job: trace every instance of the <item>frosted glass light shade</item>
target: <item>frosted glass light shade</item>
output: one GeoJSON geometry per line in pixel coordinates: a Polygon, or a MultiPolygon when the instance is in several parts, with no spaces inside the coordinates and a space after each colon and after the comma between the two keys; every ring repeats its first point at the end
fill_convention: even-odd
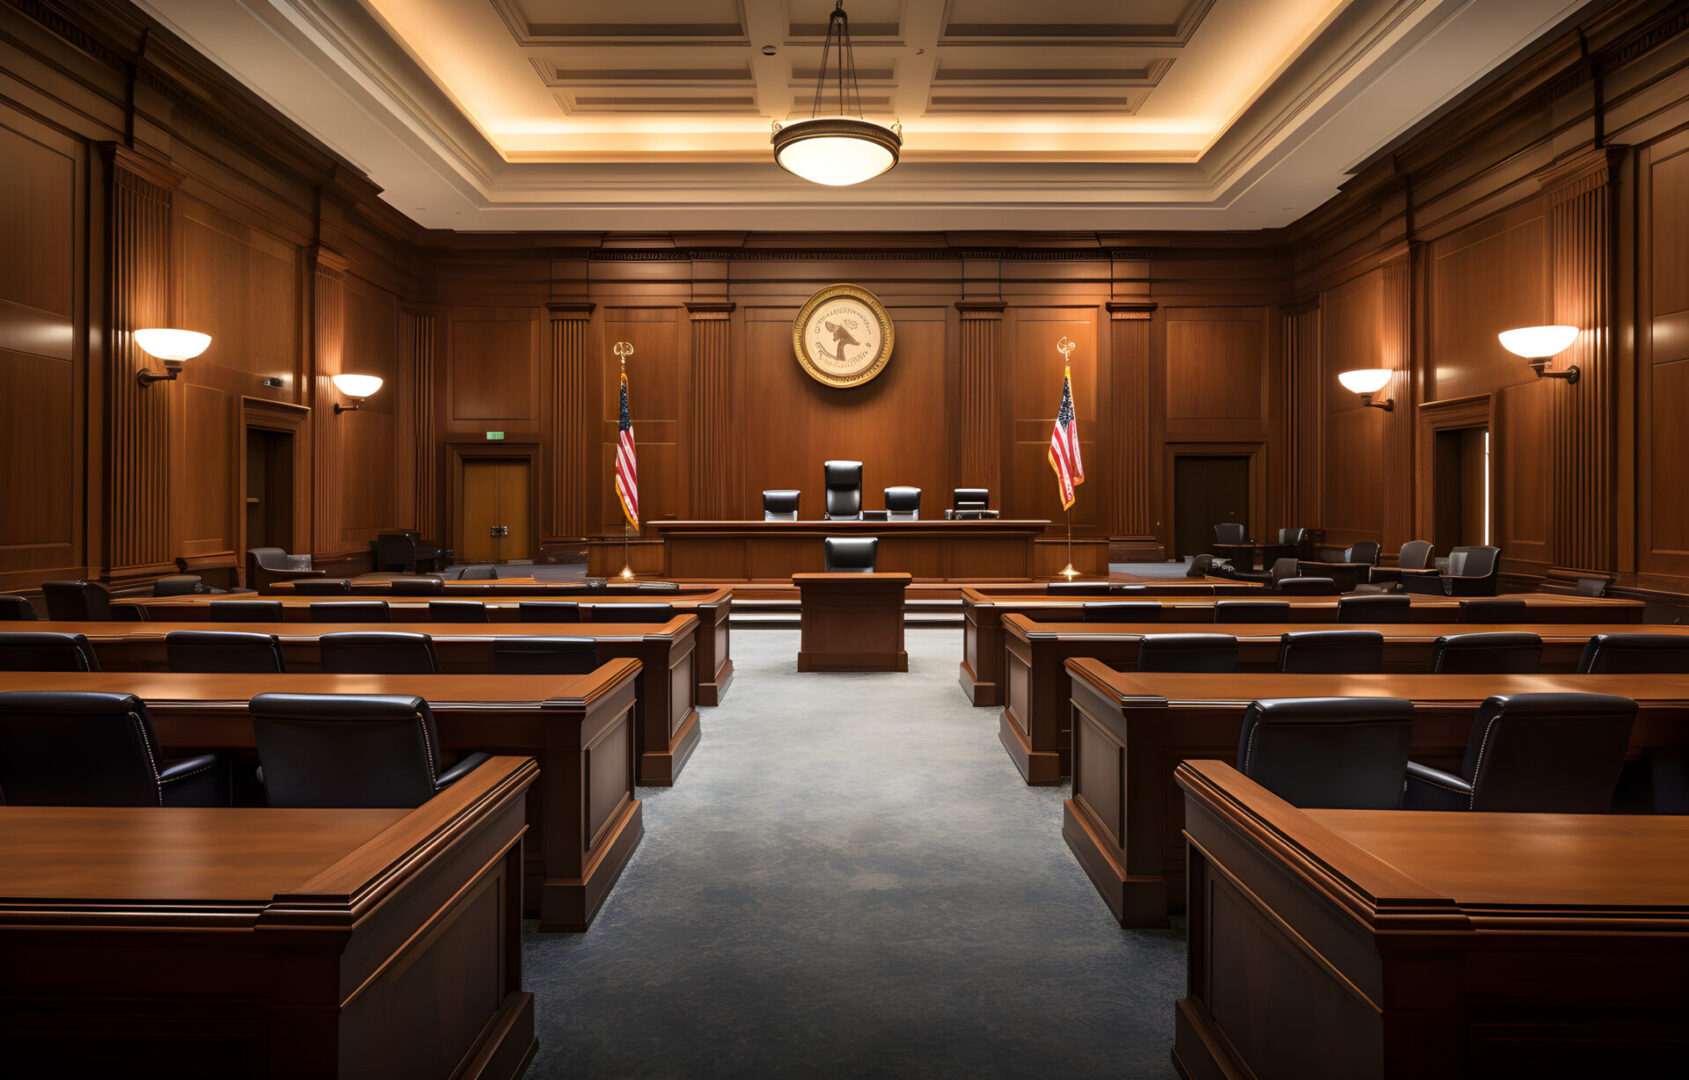
{"type": "Polygon", "coordinates": [[[348,397],[361,400],[370,397],[380,389],[384,380],[378,376],[359,374],[343,373],[332,376],[332,382],[339,391],[348,397]]]}
{"type": "Polygon", "coordinates": [[[789,172],[811,182],[828,186],[847,186],[863,182],[884,173],[897,163],[902,139],[896,132],[865,120],[836,117],[804,120],[784,126],[774,133],[772,140],[776,162],[789,172]]]}
{"type": "Polygon", "coordinates": [[[1546,325],[1541,326],[1518,328],[1502,332],[1498,336],[1501,343],[1506,349],[1517,356],[1527,359],[1537,359],[1553,357],[1573,344],[1579,332],[1577,326],[1563,325],[1546,325]]]}
{"type": "Polygon", "coordinates": [[[1373,394],[1384,388],[1389,382],[1394,373],[1391,369],[1377,368],[1373,369],[1359,369],[1342,372],[1338,377],[1341,384],[1348,390],[1357,394],[1373,394]]]}
{"type": "Polygon", "coordinates": [[[212,341],[210,335],[195,331],[166,328],[148,328],[135,330],[133,336],[135,343],[147,354],[166,362],[180,362],[195,358],[204,352],[212,341]]]}

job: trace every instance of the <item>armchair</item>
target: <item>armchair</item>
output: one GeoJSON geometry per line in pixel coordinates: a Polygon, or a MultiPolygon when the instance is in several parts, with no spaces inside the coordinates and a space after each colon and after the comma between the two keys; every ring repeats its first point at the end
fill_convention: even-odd
{"type": "Polygon", "coordinates": [[[442,552],[438,545],[421,539],[417,533],[406,531],[379,533],[375,542],[375,569],[379,572],[388,571],[415,574],[425,562],[432,570],[440,559],[442,552]]]}
{"type": "Polygon", "coordinates": [[[1213,526],[1214,540],[1211,553],[1214,557],[1228,560],[1233,568],[1241,572],[1253,571],[1255,567],[1255,546],[1247,537],[1245,526],[1239,523],[1221,523],[1213,526]]]}
{"type": "Polygon", "coordinates": [[[1425,570],[1404,572],[1402,578],[1408,592],[1433,595],[1462,596],[1496,596],[1499,567],[1499,548],[1491,546],[1466,546],[1454,548],[1450,554],[1446,570],[1425,570]]]}
{"type": "Polygon", "coordinates": [[[246,558],[246,584],[261,593],[266,592],[277,582],[326,577],[326,571],[314,569],[312,565],[312,556],[308,554],[291,555],[278,547],[263,547],[248,550],[246,558]]]}
{"type": "Polygon", "coordinates": [[[1406,572],[1424,570],[1432,565],[1433,547],[1431,543],[1423,540],[1412,540],[1401,546],[1397,565],[1393,567],[1372,566],[1367,578],[1367,584],[1388,589],[1401,583],[1406,572]]]}

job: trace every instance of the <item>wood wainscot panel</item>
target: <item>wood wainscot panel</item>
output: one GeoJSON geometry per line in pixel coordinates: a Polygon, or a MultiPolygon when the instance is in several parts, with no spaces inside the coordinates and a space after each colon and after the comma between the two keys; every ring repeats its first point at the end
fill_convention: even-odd
{"type": "Polygon", "coordinates": [[[1232,429],[1259,430],[1265,425],[1267,332],[1265,308],[1168,308],[1166,314],[1166,415],[1169,431],[1219,425],[1232,429]]]}
{"type": "Polygon", "coordinates": [[[1005,376],[1009,391],[1004,398],[1005,423],[1010,436],[1002,503],[1004,517],[1064,521],[1064,512],[1048,458],[1049,443],[1061,398],[1064,361],[1056,346],[1063,337],[1076,344],[1071,356],[1073,402],[1086,478],[1071,512],[1073,529],[1088,536],[1106,532],[1113,509],[1108,505],[1113,467],[1106,454],[1106,431],[1099,423],[1100,410],[1107,409],[1108,377],[1107,358],[1099,354],[1099,343],[1108,338],[1098,333],[1098,308],[1009,308],[1008,317],[1012,346],[1005,376]]]}
{"type": "Polygon", "coordinates": [[[684,308],[605,307],[603,311],[604,350],[597,359],[599,388],[597,474],[600,494],[593,531],[600,534],[621,534],[625,518],[613,481],[618,442],[621,364],[612,351],[613,343],[625,341],[634,348],[627,362],[630,412],[637,449],[639,501],[641,522],[678,517],[687,505],[681,451],[685,441],[684,427],[690,423],[689,375],[680,352],[680,326],[684,308]]]}

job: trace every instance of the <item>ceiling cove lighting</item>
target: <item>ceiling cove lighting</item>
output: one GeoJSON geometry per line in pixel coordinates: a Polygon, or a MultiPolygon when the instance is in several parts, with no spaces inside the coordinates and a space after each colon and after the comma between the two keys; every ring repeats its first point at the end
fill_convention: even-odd
{"type": "Polygon", "coordinates": [[[775,122],[771,142],[776,163],[792,174],[814,183],[834,187],[854,185],[881,175],[897,164],[901,147],[901,125],[895,122],[888,128],[863,119],[856,69],[843,0],[839,0],[830,18],[817,80],[811,118],[784,125],[775,122]],[[823,116],[820,111],[827,81],[827,65],[837,40],[838,56],[834,64],[837,90],[837,115],[823,116]],[[849,103],[854,103],[854,116],[849,115],[849,103]]]}
{"type": "Polygon", "coordinates": [[[1382,402],[1375,402],[1372,398],[1388,384],[1394,373],[1391,369],[1374,368],[1343,371],[1338,377],[1340,382],[1346,389],[1359,395],[1364,406],[1378,408],[1385,411],[1393,411],[1394,402],[1392,397],[1382,402]]]}
{"type": "Polygon", "coordinates": [[[185,362],[202,354],[211,344],[211,335],[195,331],[166,328],[145,328],[133,331],[134,342],[145,353],[162,361],[166,372],[162,374],[143,368],[138,373],[139,382],[143,387],[159,381],[174,381],[179,377],[185,362]]]}
{"type": "Polygon", "coordinates": [[[1503,347],[1517,356],[1527,359],[1528,364],[1539,378],[1564,378],[1570,386],[1576,384],[1580,375],[1580,368],[1575,364],[1564,370],[1551,371],[1547,369],[1553,357],[1571,346],[1578,336],[1579,328],[1569,325],[1546,325],[1518,328],[1501,332],[1498,336],[1503,347]]]}
{"type": "Polygon", "coordinates": [[[378,392],[384,381],[381,377],[363,374],[343,373],[332,376],[332,381],[337,390],[347,397],[354,399],[356,403],[350,406],[337,403],[333,406],[335,414],[360,410],[366,399],[378,392]]]}

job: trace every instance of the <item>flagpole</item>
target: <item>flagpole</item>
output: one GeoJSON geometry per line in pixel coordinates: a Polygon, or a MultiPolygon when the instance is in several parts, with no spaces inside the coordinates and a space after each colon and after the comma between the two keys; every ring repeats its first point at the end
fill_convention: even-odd
{"type": "MultiPolygon", "coordinates": [[[[1072,495],[1070,486],[1068,497],[1064,499],[1064,513],[1066,537],[1066,565],[1058,574],[1070,581],[1080,573],[1073,567],[1072,556],[1071,501],[1072,495]]],[[[1069,367],[1071,360],[1071,353],[1077,346],[1064,335],[1057,344],[1057,351],[1061,353],[1064,359],[1064,369],[1069,367]]],[[[1064,370],[1064,405],[1066,404],[1066,395],[1070,370],[1064,370]]]]}
{"type": "MultiPolygon", "coordinates": [[[[636,576],[631,567],[630,552],[630,524],[624,504],[624,564],[617,576],[624,580],[630,580],[636,576]]],[[[619,358],[621,379],[625,382],[625,367],[627,357],[633,353],[633,348],[629,342],[617,342],[612,350],[619,358]]]]}
{"type": "Polygon", "coordinates": [[[1066,520],[1066,535],[1067,563],[1059,573],[1070,581],[1079,574],[1072,564],[1072,553],[1071,512],[1070,508],[1066,508],[1063,513],[1066,520]]]}

